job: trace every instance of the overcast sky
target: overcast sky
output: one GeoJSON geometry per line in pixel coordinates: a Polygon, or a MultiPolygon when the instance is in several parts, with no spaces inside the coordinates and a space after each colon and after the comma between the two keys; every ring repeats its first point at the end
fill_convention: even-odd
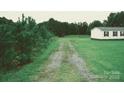
{"type": "Polygon", "coordinates": [[[107,19],[107,16],[112,12],[108,11],[104,11],[106,12],[102,11],[101,12],[95,11],[76,11],[78,12],[71,11],[61,12],[55,11],[57,12],[53,11],[48,12],[50,11],[45,12],[47,11],[42,12],[44,11],[40,12],[40,11],[35,12],[37,11],[33,12],[34,11],[28,12],[30,11],[26,12],[10,12],[11,11],[7,12],[7,11],[5,12],[0,12],[0,17],[4,17],[3,16],[9,19],[12,19],[13,21],[17,21],[18,17],[20,17],[22,13],[24,13],[25,16],[30,16],[35,19],[37,23],[49,20],[49,18],[53,18],[60,21],[65,22],[83,22],[85,21],[89,23],[95,20],[99,20],[102,21],[106,19],[107,19]]]}

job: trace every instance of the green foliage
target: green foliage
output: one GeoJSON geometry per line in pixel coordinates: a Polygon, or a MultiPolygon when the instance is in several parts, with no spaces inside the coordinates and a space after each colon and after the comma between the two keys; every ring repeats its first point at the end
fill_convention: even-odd
{"type": "Polygon", "coordinates": [[[88,29],[87,34],[90,35],[91,28],[92,29],[95,27],[102,27],[104,25],[98,20],[96,20],[91,23],[89,25],[88,29]]]}
{"type": "Polygon", "coordinates": [[[47,25],[46,26],[49,30],[49,31],[53,33],[57,36],[61,37],[67,35],[76,35],[74,34],[78,35],[82,34],[86,34],[87,28],[88,28],[88,24],[86,22],[82,23],[72,23],[62,22],[55,20],[52,18],[50,19],[48,19],[50,20],[41,24],[47,25]]]}
{"type": "Polygon", "coordinates": [[[119,27],[124,27],[124,12],[122,11],[123,12],[111,13],[110,14],[107,19],[108,20],[104,20],[106,21],[106,25],[105,26],[119,27]]]}
{"type": "Polygon", "coordinates": [[[16,46],[16,50],[19,57],[19,59],[18,59],[20,63],[20,64],[24,64],[30,62],[31,62],[31,56],[33,45],[32,39],[33,40],[34,39],[33,34],[33,30],[32,30],[35,26],[36,25],[35,20],[34,20],[31,18],[30,17],[26,18],[25,19],[24,15],[22,15],[22,21],[18,21],[16,24],[16,28],[17,26],[16,30],[17,34],[16,32],[16,39],[17,41],[16,46]]]}
{"type": "MultiPolygon", "coordinates": [[[[45,48],[43,53],[41,52],[37,53],[37,56],[34,56],[33,61],[31,64],[25,65],[24,64],[23,68],[19,69],[15,69],[8,71],[5,73],[4,74],[2,70],[0,73],[0,81],[6,81],[7,83],[7,81],[11,82],[9,81],[13,82],[12,81],[16,82],[25,81],[25,82],[29,81],[33,81],[35,77],[35,75],[36,75],[46,67],[45,65],[47,64],[45,60],[49,57],[52,52],[56,51],[57,47],[58,49],[59,43],[58,38],[55,38],[53,37],[48,46],[46,50],[45,48]]],[[[41,50],[43,51],[42,47],[41,50]]]]}
{"type": "Polygon", "coordinates": [[[22,13],[22,18],[18,20],[18,21],[14,23],[14,22],[5,18],[0,18],[0,67],[1,67],[9,69],[13,67],[17,67],[28,63],[32,62],[32,55],[36,53],[35,52],[39,51],[39,50],[43,50],[47,47],[48,43],[53,36],[54,35],[50,33],[45,26],[40,24],[36,24],[35,20],[30,17],[25,17],[22,13]],[[37,50],[37,51],[33,51],[36,50],[37,50]]]}
{"type": "Polygon", "coordinates": [[[15,34],[15,27],[12,25],[5,24],[1,24],[0,27],[0,66],[2,66],[9,65],[7,66],[11,65],[9,63],[13,61],[13,60],[16,55],[16,51],[15,53],[14,47],[16,42],[14,34],[15,34]]]}

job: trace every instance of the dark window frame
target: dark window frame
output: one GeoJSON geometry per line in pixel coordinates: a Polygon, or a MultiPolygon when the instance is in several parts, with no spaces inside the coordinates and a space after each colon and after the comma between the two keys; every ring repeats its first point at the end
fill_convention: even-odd
{"type": "Polygon", "coordinates": [[[124,36],[124,31],[120,31],[120,36],[124,36]]]}
{"type": "Polygon", "coordinates": [[[117,31],[113,31],[113,36],[118,36],[118,32],[117,31]]]}
{"type": "Polygon", "coordinates": [[[109,36],[109,32],[108,31],[104,31],[104,37],[108,37],[109,36]]]}

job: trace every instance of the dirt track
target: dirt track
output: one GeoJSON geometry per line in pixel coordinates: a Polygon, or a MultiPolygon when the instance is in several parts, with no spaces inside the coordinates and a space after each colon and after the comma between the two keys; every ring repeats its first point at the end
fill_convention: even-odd
{"type": "Polygon", "coordinates": [[[85,61],[81,58],[80,57],[73,46],[69,40],[65,40],[64,39],[60,40],[60,45],[58,49],[56,49],[56,51],[50,55],[50,56],[46,62],[47,64],[44,70],[40,72],[39,72],[38,76],[35,77],[34,81],[49,81],[47,82],[56,81],[73,81],[71,82],[76,81],[93,81],[87,67],[86,68],[86,64],[85,61]]]}

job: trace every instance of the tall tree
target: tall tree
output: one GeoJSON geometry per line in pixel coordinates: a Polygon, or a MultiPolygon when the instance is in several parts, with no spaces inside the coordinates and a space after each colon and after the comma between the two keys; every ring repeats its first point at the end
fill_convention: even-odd
{"type": "Polygon", "coordinates": [[[87,33],[88,34],[90,35],[91,29],[93,29],[95,27],[102,27],[104,25],[98,20],[93,21],[92,23],[90,23],[88,28],[87,33]]]}
{"type": "Polygon", "coordinates": [[[106,22],[107,20],[107,25],[105,26],[118,27],[124,27],[124,12],[122,11],[123,12],[111,13],[110,14],[107,19],[106,22]]]}

